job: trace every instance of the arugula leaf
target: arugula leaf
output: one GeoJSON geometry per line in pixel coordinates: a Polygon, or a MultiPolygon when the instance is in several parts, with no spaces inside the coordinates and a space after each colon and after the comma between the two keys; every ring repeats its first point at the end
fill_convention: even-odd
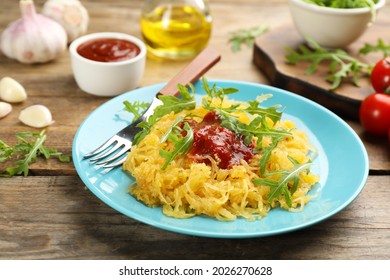
{"type": "MultiPolygon", "coordinates": [[[[294,194],[298,187],[299,182],[299,178],[297,175],[295,178],[294,176],[293,184],[290,189],[290,193],[293,194],[294,194]]],[[[290,156],[288,156],[289,160],[296,166],[299,165],[299,162],[290,156]]]]}
{"type": "Polygon", "coordinates": [[[265,125],[267,119],[258,117],[253,120],[248,124],[243,123],[232,117],[222,117],[222,121],[221,126],[228,128],[236,133],[241,135],[246,136],[246,143],[251,140],[255,135],[260,141],[264,136],[279,137],[286,137],[291,136],[291,133],[281,129],[277,129],[269,128],[269,126],[265,125]],[[263,124],[259,126],[259,121],[263,124]]]}
{"type": "Polygon", "coordinates": [[[138,119],[141,115],[142,112],[147,109],[147,107],[151,104],[147,102],[138,101],[130,102],[127,100],[126,99],[123,103],[125,107],[124,109],[134,115],[134,120],[138,119]]]}
{"type": "Polygon", "coordinates": [[[170,130],[168,135],[165,139],[174,143],[174,150],[170,152],[171,151],[161,150],[159,151],[160,155],[166,160],[165,164],[160,169],[165,170],[168,166],[177,156],[181,156],[185,154],[190,148],[192,144],[193,140],[193,132],[191,128],[187,122],[184,122],[183,130],[186,132],[186,136],[181,135],[182,129],[176,125],[181,121],[176,120],[174,124],[170,130]]]}
{"type": "Polygon", "coordinates": [[[264,174],[267,166],[267,164],[272,154],[272,152],[283,138],[284,137],[274,137],[273,136],[272,141],[267,147],[261,147],[261,144],[260,141],[257,142],[261,152],[262,152],[262,156],[259,161],[260,167],[260,174],[264,174]]]}
{"type": "Polygon", "coordinates": [[[160,141],[160,143],[163,143],[167,141],[169,137],[170,134],[174,132],[174,131],[178,129],[177,125],[183,121],[184,119],[183,117],[179,116],[173,123],[171,127],[165,132],[160,141]]]}
{"type": "Polygon", "coordinates": [[[203,107],[210,111],[217,110],[221,115],[226,116],[232,116],[231,113],[234,112],[242,112],[247,111],[247,113],[255,114],[256,113],[263,116],[268,115],[271,119],[275,120],[280,119],[281,113],[276,113],[276,109],[280,107],[277,106],[275,107],[271,107],[267,109],[261,108],[257,105],[273,96],[270,94],[266,94],[258,96],[255,101],[249,101],[249,106],[245,109],[237,109],[243,104],[232,104],[230,107],[222,108],[222,106],[225,96],[231,94],[238,92],[238,89],[234,88],[224,88],[218,87],[214,84],[211,88],[205,76],[204,78],[203,76],[202,81],[203,86],[202,87],[209,98],[207,99],[203,99],[202,102],[203,107]],[[219,99],[220,106],[215,105],[212,101],[214,98],[219,99]]]}
{"type": "Polygon", "coordinates": [[[265,116],[270,118],[274,123],[280,120],[282,115],[282,112],[280,112],[276,111],[280,108],[280,105],[277,105],[266,108],[259,107],[260,104],[266,100],[272,97],[272,95],[270,94],[265,94],[257,97],[256,100],[248,102],[249,106],[245,109],[245,111],[251,114],[257,114],[264,117],[265,116]]]}
{"type": "MultiPolygon", "coordinates": [[[[217,87],[217,85],[215,83],[211,88],[206,77],[202,77],[201,82],[202,80],[202,88],[205,92],[210,98],[211,99],[215,98],[220,99],[221,104],[224,99],[225,95],[234,94],[232,93],[238,92],[238,89],[234,88],[227,88],[217,87]]],[[[206,103],[209,108],[211,103],[211,102],[209,99],[208,103],[206,103]]]]}
{"type": "MultiPolygon", "coordinates": [[[[181,95],[181,99],[175,96],[165,95],[159,95],[159,99],[164,103],[156,108],[153,115],[151,117],[154,119],[159,119],[164,116],[172,112],[178,113],[184,110],[194,109],[196,105],[196,100],[191,94],[185,86],[179,84],[178,87],[181,95]]],[[[192,89],[194,93],[193,85],[189,85],[192,89]]]]}
{"type": "Polygon", "coordinates": [[[359,51],[360,54],[367,54],[371,52],[381,52],[383,53],[383,57],[386,57],[390,55],[390,45],[385,44],[383,40],[384,39],[379,38],[376,45],[372,45],[368,43],[365,43],[364,47],[362,47],[359,51]]]}
{"type": "Polygon", "coordinates": [[[265,175],[267,176],[276,174],[280,175],[278,179],[273,179],[265,177],[266,178],[259,178],[254,180],[253,183],[257,185],[268,186],[270,187],[270,191],[268,197],[268,202],[271,203],[274,199],[280,202],[282,195],[285,199],[286,203],[288,207],[292,207],[292,197],[293,191],[295,191],[297,187],[297,180],[299,180],[299,174],[305,170],[309,169],[312,163],[310,162],[305,163],[301,164],[297,164],[297,162],[292,160],[294,167],[290,170],[285,170],[274,172],[270,172],[265,175]],[[289,189],[289,183],[293,183],[291,189],[289,189]]]}
{"type": "Polygon", "coordinates": [[[160,94],[158,98],[164,103],[156,107],[153,114],[146,120],[141,122],[136,126],[142,129],[139,133],[136,134],[133,140],[133,145],[137,145],[146,135],[148,135],[153,125],[160,119],[164,116],[172,112],[178,113],[184,110],[189,110],[194,109],[196,105],[196,101],[194,96],[195,90],[192,84],[188,85],[191,91],[191,92],[183,85],[179,84],[178,87],[181,97],[179,98],[175,96],[161,95],[160,94]]]}
{"type": "Polygon", "coordinates": [[[247,29],[240,29],[236,31],[230,33],[230,37],[228,41],[231,45],[231,49],[233,52],[237,52],[241,50],[241,45],[245,44],[249,49],[253,44],[254,40],[261,35],[268,31],[269,27],[265,24],[260,24],[262,25],[257,26],[247,29]]]}
{"type": "Polygon", "coordinates": [[[364,63],[346,53],[346,51],[339,49],[331,50],[327,50],[321,47],[315,42],[307,38],[307,40],[314,49],[310,49],[303,44],[298,47],[298,51],[288,48],[286,49],[288,53],[285,58],[286,58],[287,63],[295,64],[301,61],[306,61],[311,63],[307,69],[305,74],[311,74],[315,72],[319,64],[324,61],[330,62],[328,70],[330,74],[327,78],[327,81],[332,82],[330,90],[334,90],[339,87],[343,79],[351,76],[355,85],[358,85],[358,79],[359,75],[367,75],[372,71],[372,66],[364,63]]]}
{"type": "Polygon", "coordinates": [[[270,129],[266,122],[266,116],[276,122],[280,120],[282,112],[276,111],[281,107],[277,105],[266,108],[260,107],[260,104],[273,96],[270,94],[259,95],[256,99],[257,100],[249,101],[246,107],[241,104],[234,104],[226,108],[222,108],[222,106],[216,106],[212,103],[212,99],[215,98],[220,99],[220,104],[222,104],[226,94],[236,93],[239,90],[232,88],[217,88],[216,85],[210,86],[206,78],[202,79],[203,84],[202,88],[204,89],[209,98],[210,99],[203,99],[203,107],[210,111],[216,110],[219,114],[222,120],[221,126],[225,127],[238,134],[244,135],[246,145],[255,136],[261,139],[265,135],[274,137],[279,136],[291,136],[291,134],[283,130],[270,129]],[[250,115],[257,115],[257,117],[248,124],[243,123],[237,120],[237,117],[232,114],[233,113],[246,113],[250,115]],[[261,122],[263,125],[259,126],[261,122]],[[239,109],[240,106],[243,107],[239,109]]]}
{"type": "Polygon", "coordinates": [[[150,133],[152,126],[153,125],[146,120],[141,122],[136,126],[142,129],[137,133],[134,137],[132,145],[136,145],[144,138],[150,133]]]}
{"type": "Polygon", "coordinates": [[[14,152],[14,148],[5,143],[4,141],[0,140],[0,163],[3,162],[8,159],[11,158],[14,152]]]}
{"type": "Polygon", "coordinates": [[[38,157],[43,157],[47,159],[52,157],[56,157],[62,162],[70,162],[71,158],[70,156],[65,156],[53,148],[48,148],[44,146],[47,137],[44,129],[40,133],[30,132],[25,132],[17,133],[16,136],[19,141],[15,146],[9,146],[4,142],[0,140],[0,162],[4,162],[11,159],[15,157],[16,159],[14,162],[15,166],[13,167],[6,168],[7,176],[12,176],[22,174],[27,177],[29,170],[29,165],[34,162],[35,162],[38,157]]]}
{"type": "Polygon", "coordinates": [[[359,69],[359,65],[355,62],[347,63],[340,62],[340,69],[327,77],[326,80],[332,83],[331,89],[334,89],[338,87],[341,83],[343,79],[350,77],[352,78],[352,81],[355,86],[359,86],[359,80],[358,82],[359,74],[358,76],[359,69]]]}

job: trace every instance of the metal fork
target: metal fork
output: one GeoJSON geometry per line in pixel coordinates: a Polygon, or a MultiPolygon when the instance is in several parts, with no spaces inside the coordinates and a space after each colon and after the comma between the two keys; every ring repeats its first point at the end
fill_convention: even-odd
{"type": "Polygon", "coordinates": [[[163,87],[156,95],[150,105],[140,117],[129,125],[118,132],[99,147],[89,153],[84,155],[84,159],[90,158],[90,162],[105,168],[112,168],[121,165],[126,159],[126,154],[131,148],[134,136],[142,129],[136,126],[153,114],[155,108],[162,104],[158,96],[163,94],[166,95],[178,95],[179,91],[177,85],[180,84],[186,85],[196,81],[213,66],[220,60],[220,54],[215,50],[209,47],[205,49],[163,87]]]}

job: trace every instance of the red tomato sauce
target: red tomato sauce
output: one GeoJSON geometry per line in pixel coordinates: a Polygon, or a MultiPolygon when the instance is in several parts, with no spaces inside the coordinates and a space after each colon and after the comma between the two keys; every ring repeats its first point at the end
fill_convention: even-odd
{"type": "Polygon", "coordinates": [[[140,48],[132,42],[125,40],[121,39],[109,38],[102,38],[88,41],[82,44],[77,48],[77,52],[82,56],[86,58],[94,61],[103,62],[116,62],[125,60],[133,58],[137,56],[140,52],[140,48]]]}
{"type": "Polygon", "coordinates": [[[246,145],[244,143],[244,137],[220,125],[221,121],[220,117],[215,110],[205,115],[202,122],[198,123],[194,121],[187,121],[194,133],[194,140],[188,156],[196,162],[203,162],[207,164],[211,162],[205,156],[209,156],[217,161],[219,168],[228,169],[235,165],[240,165],[242,160],[249,161],[253,156],[253,152],[254,148],[253,143],[246,145]]]}

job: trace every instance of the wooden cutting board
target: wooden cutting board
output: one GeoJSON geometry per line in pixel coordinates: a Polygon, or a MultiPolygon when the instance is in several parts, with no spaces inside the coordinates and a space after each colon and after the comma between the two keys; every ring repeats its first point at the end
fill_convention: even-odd
{"type": "MultiPolygon", "coordinates": [[[[271,28],[268,32],[257,39],[254,46],[253,60],[255,64],[266,76],[269,80],[271,85],[290,91],[308,98],[326,107],[341,116],[353,119],[358,119],[358,112],[361,101],[368,95],[373,92],[370,82],[369,76],[359,78],[359,87],[357,87],[349,81],[342,82],[342,85],[334,91],[329,90],[331,84],[325,80],[328,75],[328,64],[324,63],[320,64],[316,72],[310,75],[304,73],[311,63],[307,62],[300,62],[294,65],[287,64],[285,58],[287,53],[286,47],[296,49],[300,44],[304,43],[302,36],[298,33],[292,21],[288,21],[275,28],[271,28]]],[[[364,46],[365,43],[376,44],[378,39],[382,38],[386,44],[390,44],[390,19],[379,19],[365,32],[361,38],[346,49],[348,53],[356,57],[359,49],[364,46]]],[[[382,57],[382,53],[371,53],[367,55],[360,55],[358,59],[372,65],[382,57]]]]}

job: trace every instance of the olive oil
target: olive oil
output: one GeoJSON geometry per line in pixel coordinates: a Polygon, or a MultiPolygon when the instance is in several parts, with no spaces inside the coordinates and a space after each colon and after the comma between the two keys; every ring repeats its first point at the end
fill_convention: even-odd
{"type": "Polygon", "coordinates": [[[167,4],[159,6],[148,12],[144,11],[141,18],[141,27],[144,40],[150,53],[156,56],[161,57],[175,59],[185,59],[192,58],[205,48],[210,37],[211,31],[211,15],[195,6],[175,4],[167,4]]]}

